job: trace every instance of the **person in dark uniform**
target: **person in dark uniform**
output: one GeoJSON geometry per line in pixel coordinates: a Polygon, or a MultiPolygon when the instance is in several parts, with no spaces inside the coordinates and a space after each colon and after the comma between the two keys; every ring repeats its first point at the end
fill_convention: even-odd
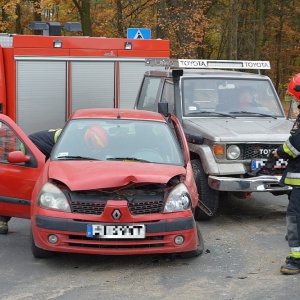
{"type": "MultiPolygon", "coordinates": [[[[62,129],[58,128],[60,129],[53,129],[40,131],[29,135],[28,137],[45,156],[47,161],[50,156],[51,151],[58,138],[60,133],[62,129]]],[[[8,232],[8,222],[11,218],[12,217],[4,216],[0,216],[0,234],[7,234],[8,232]]]]}
{"type": "Polygon", "coordinates": [[[299,112],[296,119],[290,132],[291,136],[292,135],[297,132],[298,128],[299,130],[300,120],[300,103],[297,107],[299,111],[299,112]]]}
{"type": "MultiPolygon", "coordinates": [[[[290,132],[291,134],[285,143],[272,152],[276,158],[281,158],[288,159],[288,164],[284,173],[281,179],[281,184],[289,185],[294,187],[289,195],[289,203],[288,203],[286,216],[287,222],[287,238],[290,249],[290,255],[286,259],[285,264],[281,266],[280,271],[283,274],[292,275],[300,272],[300,125],[300,116],[298,115],[290,132]]],[[[291,94],[293,94],[297,101],[300,102],[300,73],[293,77],[289,85],[288,89],[291,94]]],[[[300,108],[299,104],[297,108],[300,108]]]]}

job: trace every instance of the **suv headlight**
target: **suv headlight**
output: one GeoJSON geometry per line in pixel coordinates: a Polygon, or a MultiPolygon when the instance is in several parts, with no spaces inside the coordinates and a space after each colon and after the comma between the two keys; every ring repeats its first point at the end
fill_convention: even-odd
{"type": "Polygon", "coordinates": [[[240,148],[236,145],[230,145],[227,149],[227,158],[231,160],[233,160],[238,159],[241,154],[241,152],[240,148]]]}
{"type": "Polygon", "coordinates": [[[60,211],[71,212],[70,206],[68,201],[62,191],[56,186],[50,183],[45,183],[41,189],[39,194],[37,203],[40,207],[58,210],[60,211]]]}
{"type": "Polygon", "coordinates": [[[181,211],[190,209],[191,205],[191,201],[188,189],[187,188],[183,183],[181,183],[175,187],[168,195],[166,201],[164,209],[164,212],[170,212],[181,211]]]}

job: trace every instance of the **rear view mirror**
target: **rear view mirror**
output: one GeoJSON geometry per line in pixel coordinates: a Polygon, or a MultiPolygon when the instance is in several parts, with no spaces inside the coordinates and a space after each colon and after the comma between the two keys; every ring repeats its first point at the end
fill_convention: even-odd
{"type": "Polygon", "coordinates": [[[167,117],[169,113],[168,108],[168,103],[166,102],[159,102],[158,105],[158,112],[166,117],[167,117]]]}
{"type": "Polygon", "coordinates": [[[10,163],[24,163],[29,161],[30,160],[30,156],[29,155],[25,155],[22,151],[12,151],[14,152],[9,152],[7,156],[7,161],[10,163]]]}

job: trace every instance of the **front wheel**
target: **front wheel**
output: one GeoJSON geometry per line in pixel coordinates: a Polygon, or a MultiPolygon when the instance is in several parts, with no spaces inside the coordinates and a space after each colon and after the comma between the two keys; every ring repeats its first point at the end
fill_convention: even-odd
{"type": "MultiPolygon", "coordinates": [[[[211,210],[213,216],[216,213],[218,207],[219,197],[219,192],[215,190],[212,189],[208,184],[208,176],[204,171],[201,162],[197,159],[193,159],[195,160],[191,160],[194,176],[195,181],[200,200],[211,210]]],[[[195,209],[195,218],[197,221],[204,220],[209,220],[212,216],[208,216],[198,205],[195,209]]]]}
{"type": "Polygon", "coordinates": [[[197,223],[196,222],[197,238],[197,248],[195,250],[188,252],[182,253],[182,258],[185,258],[196,257],[203,253],[204,247],[204,241],[201,232],[197,223]]]}
{"type": "Polygon", "coordinates": [[[32,231],[32,229],[31,228],[30,235],[30,244],[32,253],[35,258],[51,258],[49,257],[53,256],[53,252],[42,249],[36,246],[35,243],[32,231]]]}

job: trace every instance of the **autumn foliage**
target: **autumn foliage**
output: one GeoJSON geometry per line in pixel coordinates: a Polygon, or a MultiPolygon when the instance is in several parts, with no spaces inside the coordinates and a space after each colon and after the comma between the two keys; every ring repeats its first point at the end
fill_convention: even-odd
{"type": "MultiPolygon", "coordinates": [[[[300,34],[298,29],[300,24],[299,14],[300,10],[300,0],[295,1],[287,0],[201,0],[110,0],[106,1],[100,0],[1,0],[0,32],[24,34],[34,34],[29,28],[29,24],[33,21],[50,21],[64,23],[70,21],[79,21],[82,26],[82,35],[93,36],[118,37],[126,37],[127,28],[151,28],[151,38],[169,39],[171,44],[171,55],[175,58],[230,59],[247,60],[270,60],[272,69],[266,73],[272,79],[277,90],[283,99],[289,80],[296,73],[300,73],[299,44],[300,34]]],[[[68,35],[71,33],[63,32],[62,34],[68,35]]]]}

